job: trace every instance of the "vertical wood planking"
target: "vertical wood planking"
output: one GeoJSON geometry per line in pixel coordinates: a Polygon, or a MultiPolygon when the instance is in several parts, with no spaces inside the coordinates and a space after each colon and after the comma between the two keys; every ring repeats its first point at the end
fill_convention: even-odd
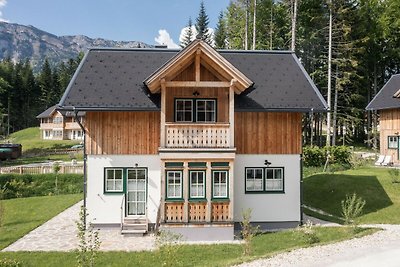
{"type": "Polygon", "coordinates": [[[281,112],[235,112],[235,142],[238,155],[239,154],[301,154],[301,113],[281,112]]]}

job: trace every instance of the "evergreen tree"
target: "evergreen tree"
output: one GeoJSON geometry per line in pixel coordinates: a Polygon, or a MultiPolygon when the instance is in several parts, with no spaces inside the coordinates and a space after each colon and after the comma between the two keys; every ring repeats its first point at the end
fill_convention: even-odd
{"type": "Polygon", "coordinates": [[[197,33],[197,34],[196,38],[200,38],[206,42],[210,44],[211,44],[211,40],[212,42],[209,32],[208,34],[208,29],[209,19],[205,9],[204,2],[202,1],[201,0],[199,14],[196,20],[196,25],[195,25],[197,33]]]}
{"type": "Polygon", "coordinates": [[[192,20],[190,16],[189,18],[188,24],[187,26],[187,30],[185,32],[185,36],[184,34],[183,39],[180,45],[183,48],[190,44],[190,42],[196,37],[194,36],[193,35],[192,24],[192,20]]]}
{"type": "Polygon", "coordinates": [[[40,88],[41,94],[41,99],[42,105],[46,108],[47,108],[53,105],[53,98],[52,94],[54,93],[52,92],[53,86],[53,76],[51,68],[48,59],[46,58],[41,71],[38,77],[38,83],[40,88]]]}
{"type": "Polygon", "coordinates": [[[224,16],[222,10],[219,15],[217,27],[216,27],[214,35],[215,47],[219,49],[225,49],[226,47],[226,41],[227,37],[226,33],[224,16]]]}

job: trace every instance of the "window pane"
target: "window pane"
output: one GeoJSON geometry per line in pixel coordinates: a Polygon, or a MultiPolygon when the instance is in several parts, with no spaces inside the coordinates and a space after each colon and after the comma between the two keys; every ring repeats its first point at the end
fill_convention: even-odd
{"type": "Polygon", "coordinates": [[[107,192],[109,190],[114,190],[114,181],[110,180],[107,180],[107,184],[106,188],[107,192]]]}
{"type": "Polygon", "coordinates": [[[274,178],[277,179],[282,179],[282,169],[275,169],[274,172],[274,178]]]}
{"type": "Polygon", "coordinates": [[[122,180],[115,180],[115,190],[121,191],[123,189],[122,186],[122,180]]]}
{"type": "Polygon", "coordinates": [[[266,172],[266,178],[269,179],[273,179],[274,178],[274,174],[273,171],[275,170],[271,169],[267,169],[266,172]]]}
{"type": "Polygon", "coordinates": [[[112,170],[108,169],[107,172],[107,179],[112,179],[114,176],[114,170],[112,170]]]}
{"type": "Polygon", "coordinates": [[[114,175],[116,176],[114,176],[115,178],[116,179],[122,179],[122,170],[115,170],[115,171],[114,175]]]}

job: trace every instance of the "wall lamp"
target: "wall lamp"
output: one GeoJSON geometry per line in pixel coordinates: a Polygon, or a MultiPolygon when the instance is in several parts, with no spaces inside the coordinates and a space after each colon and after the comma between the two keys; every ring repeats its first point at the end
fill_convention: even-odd
{"type": "Polygon", "coordinates": [[[194,93],[193,91],[193,96],[199,96],[201,94],[197,91],[195,91],[194,93]]]}
{"type": "Polygon", "coordinates": [[[271,165],[271,164],[272,163],[267,160],[265,160],[264,165],[266,165],[268,167],[271,165]]]}

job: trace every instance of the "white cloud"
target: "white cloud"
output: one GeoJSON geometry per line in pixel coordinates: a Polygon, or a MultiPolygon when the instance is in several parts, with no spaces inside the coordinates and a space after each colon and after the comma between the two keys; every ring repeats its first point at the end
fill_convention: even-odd
{"type": "Polygon", "coordinates": [[[156,43],[163,45],[167,45],[168,48],[180,48],[180,46],[176,44],[170,36],[170,34],[164,29],[160,29],[158,32],[159,35],[154,39],[156,43]]]}
{"type": "Polygon", "coordinates": [[[4,21],[7,22],[9,21],[5,19],[3,17],[2,11],[1,9],[7,4],[7,0],[0,0],[0,21],[4,21]]]}

